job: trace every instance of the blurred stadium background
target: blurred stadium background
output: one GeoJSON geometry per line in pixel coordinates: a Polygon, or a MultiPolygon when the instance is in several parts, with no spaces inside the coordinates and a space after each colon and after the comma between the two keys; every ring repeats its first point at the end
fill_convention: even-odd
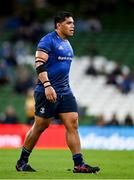
{"type": "MultiPolygon", "coordinates": [[[[82,148],[127,149],[134,149],[133,133],[134,117],[134,65],[133,61],[134,57],[134,0],[80,0],[74,1],[48,0],[10,0],[7,6],[7,1],[1,2],[0,11],[0,92],[0,125],[21,123],[31,125],[33,122],[34,110],[33,91],[37,78],[34,68],[34,55],[38,41],[45,34],[53,30],[53,17],[56,12],[62,10],[71,11],[74,15],[76,31],[74,37],[70,41],[74,49],[75,57],[72,66],[70,78],[72,88],[78,100],[79,110],[80,135],[83,140],[82,148]],[[98,136],[108,137],[97,146],[94,142],[99,143],[97,139],[98,136]],[[116,145],[110,147],[107,141],[112,142],[113,139],[118,141],[116,145]],[[94,145],[90,147],[89,142],[94,145]],[[90,137],[87,136],[90,131],[90,137]],[[92,134],[96,131],[96,135],[92,134]],[[119,145],[121,142],[123,145],[119,145]]],[[[60,120],[54,119],[53,124],[60,124],[60,120]]]]}

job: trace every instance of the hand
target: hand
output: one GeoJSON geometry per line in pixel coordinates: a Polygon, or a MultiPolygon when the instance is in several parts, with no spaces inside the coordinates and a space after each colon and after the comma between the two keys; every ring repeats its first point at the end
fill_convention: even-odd
{"type": "Polygon", "coordinates": [[[51,86],[45,88],[45,93],[47,100],[49,100],[51,102],[55,103],[57,98],[57,95],[53,87],[51,86]]]}

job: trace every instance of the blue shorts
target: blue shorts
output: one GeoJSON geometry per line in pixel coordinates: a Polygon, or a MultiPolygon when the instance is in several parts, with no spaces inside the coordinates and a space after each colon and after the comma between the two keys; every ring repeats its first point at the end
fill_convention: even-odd
{"type": "Polygon", "coordinates": [[[74,112],[78,112],[77,109],[77,105],[76,100],[73,94],[71,93],[72,94],[62,95],[57,95],[57,99],[55,103],[53,103],[47,100],[45,96],[45,93],[35,91],[34,95],[35,101],[35,115],[38,116],[46,118],[49,118],[57,116],[59,113],[74,112]]]}

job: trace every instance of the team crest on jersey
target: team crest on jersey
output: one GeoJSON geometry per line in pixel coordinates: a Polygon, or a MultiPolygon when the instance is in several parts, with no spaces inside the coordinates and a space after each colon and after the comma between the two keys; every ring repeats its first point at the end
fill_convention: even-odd
{"type": "Polygon", "coordinates": [[[40,111],[42,114],[45,112],[45,108],[43,107],[42,108],[41,106],[40,111]]]}
{"type": "Polygon", "coordinates": [[[58,49],[61,50],[65,49],[60,45],[58,49]]]}

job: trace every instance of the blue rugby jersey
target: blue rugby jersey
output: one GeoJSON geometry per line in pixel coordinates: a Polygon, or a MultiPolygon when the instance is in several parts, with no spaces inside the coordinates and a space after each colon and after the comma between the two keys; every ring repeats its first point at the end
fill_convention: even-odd
{"type": "MultiPolygon", "coordinates": [[[[48,56],[48,61],[46,62],[45,67],[46,68],[48,73],[48,77],[50,81],[52,86],[55,90],[57,94],[69,94],[71,91],[69,84],[69,73],[72,60],[74,56],[72,47],[71,46],[68,40],[64,40],[58,35],[56,31],[52,31],[54,32],[49,33],[41,39],[37,47],[37,50],[39,50],[43,51],[47,53],[49,57],[48,56]]],[[[39,79],[38,82],[35,88],[35,92],[36,91],[44,92],[44,87],[39,79]]]]}

